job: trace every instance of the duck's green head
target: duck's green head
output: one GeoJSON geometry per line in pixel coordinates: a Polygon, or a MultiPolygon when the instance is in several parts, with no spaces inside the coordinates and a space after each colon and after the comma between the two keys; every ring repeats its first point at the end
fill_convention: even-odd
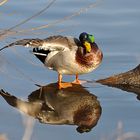
{"type": "Polygon", "coordinates": [[[87,53],[88,51],[88,54],[91,50],[91,44],[95,42],[95,40],[94,36],[85,32],[84,32],[80,34],[79,39],[84,46],[85,46],[86,50],[87,53]]]}
{"type": "Polygon", "coordinates": [[[78,131],[76,132],[82,133],[86,132],[90,132],[92,128],[85,126],[79,126],[76,130],[78,131]]]}
{"type": "Polygon", "coordinates": [[[90,43],[94,43],[95,41],[95,40],[94,36],[85,32],[84,32],[80,34],[79,39],[82,43],[86,42],[86,41],[90,43]]]}

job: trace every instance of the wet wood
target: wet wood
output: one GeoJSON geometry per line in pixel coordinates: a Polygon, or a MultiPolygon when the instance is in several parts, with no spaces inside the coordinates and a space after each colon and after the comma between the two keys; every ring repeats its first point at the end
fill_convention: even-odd
{"type": "Polygon", "coordinates": [[[122,73],[108,77],[104,79],[97,80],[96,82],[101,83],[101,84],[109,86],[118,88],[129,92],[133,92],[137,94],[138,95],[137,98],[140,99],[140,63],[137,67],[127,72],[122,73]]]}

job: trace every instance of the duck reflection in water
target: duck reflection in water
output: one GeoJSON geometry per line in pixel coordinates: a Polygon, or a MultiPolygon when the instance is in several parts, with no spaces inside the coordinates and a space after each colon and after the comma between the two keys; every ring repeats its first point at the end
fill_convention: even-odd
{"type": "Polygon", "coordinates": [[[2,89],[0,92],[1,96],[6,100],[8,104],[33,117],[37,119],[42,123],[57,125],[65,124],[68,125],[76,125],[78,126],[76,130],[81,133],[85,132],[89,132],[97,123],[101,115],[101,108],[100,104],[95,95],[89,93],[89,91],[80,85],[73,84],[72,87],[65,88],[60,90],[57,87],[57,83],[53,83],[46,86],[44,86],[37,90],[31,93],[28,97],[28,101],[24,101],[16,97],[9,94],[10,93],[4,92],[2,89]]]}

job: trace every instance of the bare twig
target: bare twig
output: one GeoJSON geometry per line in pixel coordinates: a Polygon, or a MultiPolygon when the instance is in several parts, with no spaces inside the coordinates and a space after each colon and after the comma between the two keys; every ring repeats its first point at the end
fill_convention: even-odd
{"type": "Polygon", "coordinates": [[[21,30],[17,32],[21,33],[24,32],[28,32],[36,30],[40,30],[46,28],[51,27],[55,25],[63,22],[71,19],[77,16],[78,16],[83,13],[92,8],[97,6],[101,0],[96,2],[95,2],[88,5],[89,6],[84,7],[70,15],[66,16],[61,19],[57,20],[56,21],[49,24],[44,25],[40,26],[25,30],[21,30]]]}
{"type": "Polygon", "coordinates": [[[0,6],[1,6],[7,2],[9,0],[3,0],[0,2],[0,6]]]}
{"type": "MultiPolygon", "coordinates": [[[[5,35],[10,32],[12,30],[24,24],[34,18],[38,16],[48,9],[56,0],[51,0],[47,6],[43,9],[35,14],[28,18],[13,26],[6,30],[2,33],[1,32],[0,37],[4,36],[5,35]]],[[[15,33],[14,31],[13,33],[15,33]]],[[[12,33],[13,32],[11,32],[11,33],[12,33]]]]}
{"type": "Polygon", "coordinates": [[[23,21],[16,25],[6,30],[2,31],[1,35],[0,33],[0,38],[5,35],[12,35],[17,34],[15,35],[20,34],[22,34],[37,30],[40,30],[46,28],[55,26],[57,24],[62,23],[75,17],[78,16],[83,13],[92,8],[97,6],[102,0],[97,0],[97,1],[86,6],[77,11],[70,15],[66,16],[61,19],[55,21],[49,24],[44,25],[36,27],[35,27],[28,29],[21,30],[17,31],[14,31],[12,30],[20,26],[21,25],[22,25],[33,18],[39,15],[50,7],[55,1],[56,0],[52,0],[44,9],[32,16],[23,21]]]}

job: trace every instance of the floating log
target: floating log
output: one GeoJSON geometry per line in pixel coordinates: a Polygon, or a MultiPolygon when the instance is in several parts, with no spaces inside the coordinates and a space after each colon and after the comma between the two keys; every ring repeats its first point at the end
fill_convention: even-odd
{"type": "Polygon", "coordinates": [[[101,83],[101,84],[109,86],[118,88],[129,92],[133,92],[138,95],[137,98],[140,99],[140,63],[137,67],[127,72],[122,73],[108,77],[108,78],[98,80],[95,82],[101,83]]]}

